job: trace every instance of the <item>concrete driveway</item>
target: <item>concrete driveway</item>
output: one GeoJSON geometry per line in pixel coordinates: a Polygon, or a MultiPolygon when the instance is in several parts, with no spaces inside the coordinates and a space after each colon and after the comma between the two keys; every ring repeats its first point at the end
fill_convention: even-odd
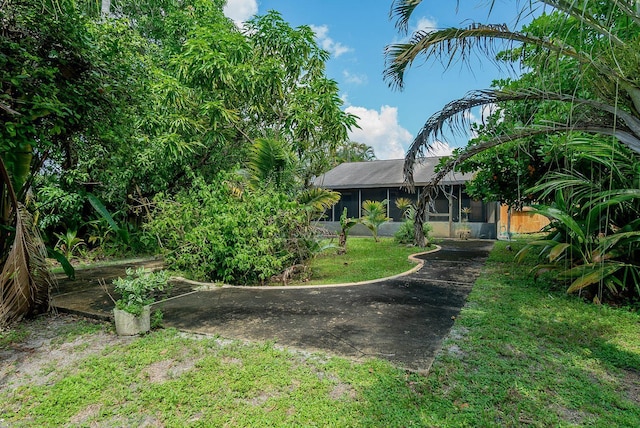
{"type": "MultiPolygon", "coordinates": [[[[255,341],[273,340],[280,345],[311,352],[318,351],[355,358],[376,357],[386,359],[400,367],[415,371],[427,371],[465,301],[493,245],[493,241],[460,241],[448,240],[441,243],[442,250],[420,256],[425,262],[419,271],[403,277],[368,284],[333,287],[278,288],[268,287],[235,287],[213,288],[203,291],[194,291],[189,283],[178,283],[173,298],[156,305],[163,309],[165,326],[196,333],[218,335],[225,338],[255,341]]],[[[75,287],[62,281],[60,290],[54,296],[54,305],[62,310],[96,316],[108,316],[112,304],[105,292],[96,286],[100,271],[82,271],[75,287]]]]}

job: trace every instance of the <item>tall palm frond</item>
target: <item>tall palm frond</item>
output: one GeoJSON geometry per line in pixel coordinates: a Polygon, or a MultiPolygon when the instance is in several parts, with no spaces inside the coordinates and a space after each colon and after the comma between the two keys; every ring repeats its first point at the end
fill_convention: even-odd
{"type": "Polygon", "coordinates": [[[576,60],[581,64],[591,66],[611,79],[625,81],[632,85],[633,81],[619,73],[605,63],[583,51],[578,51],[572,46],[558,39],[547,39],[516,31],[511,31],[506,24],[487,24],[473,23],[465,28],[450,28],[433,31],[418,30],[407,43],[394,44],[389,46],[385,49],[385,54],[387,66],[383,75],[391,87],[403,88],[405,71],[422,55],[425,61],[434,58],[449,67],[457,57],[464,61],[469,58],[472,52],[479,51],[492,61],[498,52],[504,49],[503,41],[518,42],[527,45],[531,45],[555,54],[572,58],[576,60]]]}
{"type": "Polygon", "coordinates": [[[390,14],[390,18],[397,17],[396,24],[396,28],[401,31],[406,33],[408,30],[408,26],[409,20],[412,14],[415,9],[423,0],[394,0],[391,7],[390,14]]]}
{"type": "MultiPolygon", "coordinates": [[[[519,16],[526,16],[527,9],[531,12],[535,10],[534,3],[540,3],[552,7],[578,19],[583,19],[587,13],[586,9],[587,3],[583,1],[578,2],[574,0],[532,0],[521,3],[524,7],[519,16]]],[[[390,17],[396,19],[396,28],[402,31],[406,32],[408,28],[408,24],[411,17],[416,8],[421,4],[423,0],[394,0],[391,7],[390,17]]],[[[637,24],[640,24],[640,13],[635,0],[614,0],[610,2],[610,7],[618,10],[627,17],[637,24]]],[[[589,16],[586,22],[595,30],[600,30],[601,34],[608,35],[610,26],[606,15],[602,14],[603,19],[599,20],[589,16]]],[[[487,3],[488,14],[492,13],[496,0],[492,0],[487,3]]],[[[456,0],[456,10],[457,12],[460,0],[456,0]]]]}
{"type": "MultiPolygon", "coordinates": [[[[548,6],[558,12],[553,16],[559,26],[579,31],[579,36],[573,39],[552,27],[541,35],[529,30],[513,31],[507,25],[473,23],[465,28],[451,28],[429,31],[416,31],[407,42],[388,46],[385,53],[387,65],[384,76],[391,87],[403,88],[405,71],[419,58],[438,60],[448,67],[456,60],[467,61],[474,52],[494,61],[499,50],[504,49],[505,43],[514,43],[523,47],[519,52],[523,61],[528,52],[534,53],[533,59],[546,61],[549,57],[578,69],[585,76],[589,76],[589,91],[599,95],[581,98],[576,88],[566,93],[535,89],[514,91],[494,90],[476,91],[448,104],[439,112],[429,118],[407,152],[404,171],[408,188],[413,186],[413,168],[418,157],[429,151],[433,142],[441,135],[446,124],[454,131],[468,130],[470,124],[465,115],[474,107],[507,102],[557,102],[570,106],[570,113],[563,118],[564,123],[529,123],[507,134],[484,136],[490,140],[469,147],[445,165],[422,192],[417,208],[417,219],[422,218],[428,200],[437,190],[436,185],[457,164],[480,152],[508,141],[544,134],[578,131],[613,136],[636,153],[640,153],[640,87],[637,81],[636,65],[640,60],[640,54],[631,42],[640,36],[640,11],[636,1],[614,0],[609,2],[564,0],[531,0],[521,3],[519,17],[527,10],[533,14],[537,5],[548,6]]],[[[391,15],[397,19],[396,27],[406,31],[411,16],[422,0],[396,0],[392,2],[391,15]]],[[[420,243],[420,221],[416,221],[416,242],[420,243]]],[[[496,0],[489,0],[489,14],[496,0]]]]}
{"type": "Polygon", "coordinates": [[[339,192],[333,191],[326,189],[314,187],[314,188],[307,189],[298,195],[297,200],[303,207],[309,211],[311,215],[321,214],[335,205],[339,201],[341,196],[339,192]]]}
{"type": "Polygon", "coordinates": [[[33,220],[32,216],[24,206],[17,201],[15,193],[2,159],[0,159],[0,185],[3,189],[2,194],[4,202],[11,207],[5,220],[11,220],[5,226],[13,226],[12,242],[6,254],[0,254],[2,263],[0,278],[0,325],[8,324],[25,316],[42,312],[48,310],[50,291],[54,281],[46,265],[47,252],[33,220]]]}

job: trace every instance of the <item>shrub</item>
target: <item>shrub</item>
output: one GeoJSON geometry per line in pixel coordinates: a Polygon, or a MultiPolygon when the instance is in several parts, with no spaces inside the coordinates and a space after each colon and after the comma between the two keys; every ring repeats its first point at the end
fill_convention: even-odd
{"type": "Polygon", "coordinates": [[[222,175],[210,185],[199,179],[195,180],[192,188],[177,194],[173,200],[161,196],[156,198],[157,210],[147,227],[156,234],[166,251],[166,261],[196,280],[222,281],[237,284],[250,284],[264,281],[281,272],[304,257],[304,249],[298,236],[306,230],[306,214],[299,204],[290,200],[285,194],[269,188],[257,190],[246,189],[242,190],[229,184],[231,176],[222,175]]]}
{"type": "MultiPolygon", "coordinates": [[[[401,223],[399,228],[394,235],[395,242],[403,244],[409,244],[414,243],[414,224],[413,220],[407,220],[401,223]]],[[[432,230],[431,224],[425,223],[423,225],[423,230],[425,237],[425,242],[429,243],[431,239],[430,234],[432,230]]]]}

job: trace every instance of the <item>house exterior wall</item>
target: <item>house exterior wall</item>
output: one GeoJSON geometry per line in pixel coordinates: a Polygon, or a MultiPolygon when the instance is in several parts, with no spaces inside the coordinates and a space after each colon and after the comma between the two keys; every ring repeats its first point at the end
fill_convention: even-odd
{"type": "MultiPolygon", "coordinates": [[[[549,224],[549,219],[542,215],[534,213],[530,207],[525,207],[521,210],[512,210],[511,227],[511,234],[517,234],[536,233],[549,224]]],[[[508,209],[508,205],[500,205],[500,218],[498,224],[498,228],[500,235],[507,235],[508,209]]]]}

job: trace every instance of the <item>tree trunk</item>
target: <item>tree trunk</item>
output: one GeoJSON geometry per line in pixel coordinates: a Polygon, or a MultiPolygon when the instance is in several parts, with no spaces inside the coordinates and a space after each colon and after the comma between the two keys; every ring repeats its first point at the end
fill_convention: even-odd
{"type": "Polygon", "coordinates": [[[507,236],[509,241],[511,241],[511,228],[512,210],[512,206],[510,205],[508,206],[507,217],[507,236]]]}
{"type": "Polygon", "coordinates": [[[342,230],[339,236],[339,245],[338,254],[341,255],[346,253],[346,246],[347,236],[346,231],[342,230]]]}
{"type": "Polygon", "coordinates": [[[424,235],[424,231],[423,227],[427,204],[429,196],[429,192],[423,191],[420,195],[416,208],[414,222],[414,242],[416,246],[421,247],[426,247],[426,240],[424,235]]]}

